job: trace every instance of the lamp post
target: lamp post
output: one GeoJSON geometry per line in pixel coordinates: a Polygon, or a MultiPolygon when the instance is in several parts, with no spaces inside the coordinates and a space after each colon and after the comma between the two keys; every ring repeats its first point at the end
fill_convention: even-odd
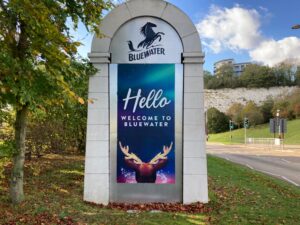
{"type": "Polygon", "coordinates": [[[280,121],[280,109],[277,109],[276,118],[278,130],[278,134],[279,138],[281,138],[281,134],[280,121]]]}
{"type": "Polygon", "coordinates": [[[300,24],[295,24],[297,25],[292,26],[292,29],[300,29],[300,24]]]}

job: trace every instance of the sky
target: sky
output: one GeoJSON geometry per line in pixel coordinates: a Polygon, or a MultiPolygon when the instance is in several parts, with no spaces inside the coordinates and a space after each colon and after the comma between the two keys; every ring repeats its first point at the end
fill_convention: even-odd
{"type": "MultiPolygon", "coordinates": [[[[188,15],[195,25],[199,33],[202,45],[202,49],[205,54],[205,60],[204,69],[213,72],[213,64],[217,61],[229,58],[233,58],[236,63],[247,62],[254,62],[265,65],[273,66],[287,59],[300,59],[300,29],[296,30],[290,29],[294,24],[300,24],[300,0],[238,0],[234,1],[230,0],[167,0],[171,3],[178,7],[188,15]]],[[[86,57],[91,48],[92,34],[87,33],[82,24],[74,34],[75,38],[84,44],[78,49],[81,56],[86,57]]],[[[115,0],[120,3],[123,0],[115,0]]]]}

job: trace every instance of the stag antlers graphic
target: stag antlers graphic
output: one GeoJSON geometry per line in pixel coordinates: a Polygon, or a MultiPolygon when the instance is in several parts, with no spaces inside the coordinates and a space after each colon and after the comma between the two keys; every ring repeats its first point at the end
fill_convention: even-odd
{"type": "Polygon", "coordinates": [[[136,155],[133,153],[129,153],[129,146],[122,146],[121,142],[119,142],[119,145],[121,150],[124,154],[125,155],[125,159],[129,160],[133,160],[135,164],[141,164],[143,163],[141,159],[136,155]]]}
{"type": "MultiPolygon", "coordinates": [[[[144,163],[137,155],[133,153],[129,153],[129,146],[122,146],[122,144],[120,141],[119,144],[121,150],[124,154],[125,155],[125,159],[129,160],[133,160],[135,164],[140,164],[144,163]]],[[[159,152],[155,157],[148,162],[150,164],[157,164],[159,160],[163,159],[167,159],[167,156],[171,150],[173,145],[173,142],[171,142],[170,146],[163,146],[163,153],[159,152]]]]}
{"type": "Polygon", "coordinates": [[[124,153],[125,157],[125,161],[127,165],[135,171],[135,177],[137,182],[140,183],[155,183],[156,179],[156,173],[157,171],[165,166],[167,161],[167,156],[170,152],[173,146],[173,142],[171,142],[170,146],[163,146],[163,153],[159,152],[156,156],[147,163],[143,162],[138,156],[133,153],[129,153],[129,146],[122,146],[122,142],[119,142],[120,150],[124,153]]]}

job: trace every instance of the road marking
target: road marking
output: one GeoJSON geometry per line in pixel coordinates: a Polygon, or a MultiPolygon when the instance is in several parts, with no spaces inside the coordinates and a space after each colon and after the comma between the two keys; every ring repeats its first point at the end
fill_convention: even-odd
{"type": "Polygon", "coordinates": [[[268,174],[273,176],[280,177],[282,176],[274,173],[273,173],[263,170],[258,170],[257,168],[257,171],[261,171],[260,172],[268,174]]]}
{"type": "Polygon", "coordinates": [[[299,185],[300,187],[300,185],[293,181],[289,179],[284,176],[281,176],[281,178],[289,182],[298,187],[299,185]]]}
{"type": "Polygon", "coordinates": [[[254,168],[248,164],[246,164],[247,167],[253,170],[254,170],[254,168]]]}
{"type": "Polygon", "coordinates": [[[291,162],[285,159],[280,158],[282,159],[281,160],[287,163],[289,163],[291,162]]]}

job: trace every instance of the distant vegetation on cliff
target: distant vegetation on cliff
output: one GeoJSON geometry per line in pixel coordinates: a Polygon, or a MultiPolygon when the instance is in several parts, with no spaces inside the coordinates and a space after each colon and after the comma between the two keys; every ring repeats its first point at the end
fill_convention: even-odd
{"type": "Polygon", "coordinates": [[[297,89],[291,94],[283,96],[276,98],[269,97],[263,102],[259,105],[252,101],[249,101],[245,104],[237,103],[233,103],[228,109],[226,113],[221,112],[217,109],[213,107],[207,110],[207,128],[209,133],[218,133],[230,130],[229,129],[229,120],[233,121],[234,129],[243,127],[243,121],[244,117],[248,118],[250,126],[254,126],[265,123],[269,122],[270,118],[273,118],[276,114],[277,110],[280,110],[280,117],[290,120],[296,119],[300,119],[300,89],[297,89]]]}
{"type": "Polygon", "coordinates": [[[249,65],[245,67],[245,69],[240,76],[235,75],[232,65],[224,65],[219,68],[217,74],[213,75],[207,71],[204,72],[204,87],[207,89],[235,88],[241,87],[250,88],[267,88],[277,86],[300,86],[300,66],[291,65],[287,63],[283,63],[271,68],[271,67],[254,64],[249,65]]]}

